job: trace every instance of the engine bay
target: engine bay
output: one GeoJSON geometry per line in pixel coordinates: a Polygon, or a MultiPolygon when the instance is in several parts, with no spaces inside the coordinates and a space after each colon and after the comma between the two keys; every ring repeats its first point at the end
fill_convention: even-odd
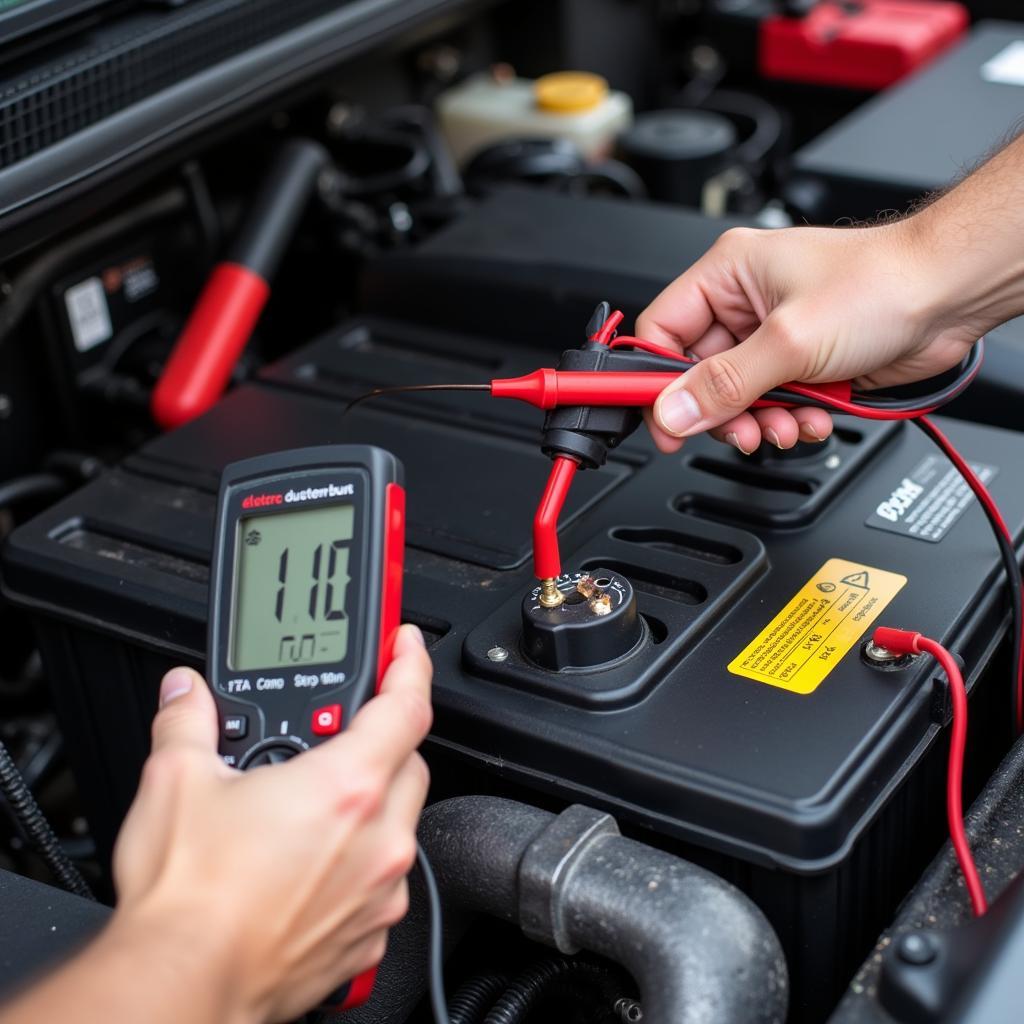
{"type": "MultiPolygon", "coordinates": [[[[702,435],[662,455],[632,409],[621,423],[500,399],[495,385],[578,360],[613,307],[631,323],[662,288],[730,229],[873,218],[943,187],[1008,131],[1019,99],[976,71],[1024,34],[1014,12],[923,2],[917,50],[884,23],[867,57],[837,48],[821,70],[791,33],[832,5],[588,2],[271,4],[197,0],[183,5],[81,4],[0,31],[11,84],[0,118],[0,535],[3,539],[0,737],[29,794],[101,904],[112,904],[111,853],[147,757],[160,675],[179,663],[205,672],[217,495],[223,468],[242,459],[319,445],[379,445],[402,464],[407,497],[402,619],[421,627],[434,667],[434,725],[423,749],[433,779],[420,837],[435,867],[446,922],[445,981],[462,1021],[994,1021],[955,1001],[1020,942],[1024,755],[1013,731],[1013,621],[1001,552],[970,486],[927,433],[908,420],[841,416],[827,442],[745,454],[702,435]],[[971,718],[963,770],[967,829],[995,912],[975,922],[947,840],[944,786],[954,696],[935,663],[873,644],[873,623],[940,636],[962,669],[971,718]],[[536,573],[538,499],[573,430],[606,446],[574,476],[553,535],[560,572],[536,573]],[[964,97],[945,125],[942,156],[924,159],[913,135],[940,115],[943,94],[964,97]],[[521,978],[546,994],[518,1016],[483,1015],[521,978]],[[110,54],[151,62],[117,86],[110,54]],[[665,880],[664,900],[644,903],[641,873],[665,880]],[[85,78],[94,75],[92,107],[76,106],[85,78]],[[936,944],[929,960],[914,960],[921,935],[936,944]]],[[[1024,390],[1024,319],[991,331],[971,386],[939,410],[937,422],[997,502],[1016,553],[1024,536],[1020,403],[1024,390]]],[[[50,925],[71,945],[103,923],[104,908],[55,902],[52,867],[6,791],[1,889],[21,911],[0,933],[0,947],[21,946],[0,983],[6,990],[64,953],[50,925]]],[[[412,911],[396,929],[369,1002],[328,1020],[429,1021],[423,892],[414,884],[412,911]]],[[[221,738],[229,766],[248,749],[236,722],[221,738]]],[[[316,675],[289,676],[319,706],[316,675]]]]}

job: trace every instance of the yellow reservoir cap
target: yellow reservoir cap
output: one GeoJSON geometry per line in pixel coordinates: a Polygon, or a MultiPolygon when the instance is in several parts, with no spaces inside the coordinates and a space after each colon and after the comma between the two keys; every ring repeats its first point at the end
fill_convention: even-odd
{"type": "Polygon", "coordinates": [[[606,99],[609,89],[608,82],[601,76],[587,72],[564,71],[549,74],[537,79],[534,85],[534,92],[538,108],[546,112],[556,114],[573,114],[586,112],[597,108],[606,99]]]}

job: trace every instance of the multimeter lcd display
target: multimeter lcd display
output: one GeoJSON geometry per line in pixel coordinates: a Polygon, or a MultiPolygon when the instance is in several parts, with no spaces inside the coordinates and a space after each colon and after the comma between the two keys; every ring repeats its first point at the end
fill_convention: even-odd
{"type": "Polygon", "coordinates": [[[277,668],[343,661],[349,647],[347,601],[350,582],[350,555],[354,529],[354,507],[347,503],[245,517],[239,519],[233,609],[233,632],[231,667],[234,671],[277,668]]]}

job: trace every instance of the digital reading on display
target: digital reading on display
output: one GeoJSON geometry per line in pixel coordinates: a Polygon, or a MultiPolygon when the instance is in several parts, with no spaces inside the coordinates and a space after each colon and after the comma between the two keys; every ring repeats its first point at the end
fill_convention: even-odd
{"type": "Polygon", "coordinates": [[[235,672],[260,668],[280,668],[344,660],[348,647],[347,597],[350,583],[350,556],[354,525],[354,507],[350,504],[337,504],[309,509],[243,517],[238,523],[237,568],[233,608],[233,635],[231,667],[235,672]]]}

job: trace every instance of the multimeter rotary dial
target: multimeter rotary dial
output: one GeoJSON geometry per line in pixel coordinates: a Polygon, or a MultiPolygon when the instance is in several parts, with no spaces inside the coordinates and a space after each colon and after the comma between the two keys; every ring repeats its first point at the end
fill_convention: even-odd
{"type": "Polygon", "coordinates": [[[544,608],[540,602],[540,588],[536,587],[523,599],[522,612],[524,653],[531,661],[548,670],[596,668],[619,660],[638,648],[644,638],[645,628],[638,611],[635,593],[629,581],[621,575],[602,568],[562,575],[555,583],[566,599],[556,608],[544,608]]]}
{"type": "Polygon", "coordinates": [[[245,769],[281,763],[289,760],[297,754],[308,748],[308,744],[298,737],[291,736],[272,739],[257,744],[248,750],[240,760],[239,767],[245,769]]]}

